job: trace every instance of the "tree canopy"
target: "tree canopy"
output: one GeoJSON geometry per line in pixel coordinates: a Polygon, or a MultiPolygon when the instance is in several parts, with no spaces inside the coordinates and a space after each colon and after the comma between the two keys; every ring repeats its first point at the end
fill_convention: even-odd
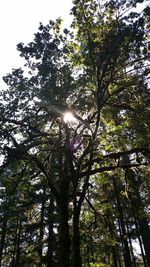
{"type": "Polygon", "coordinates": [[[0,92],[0,149],[1,155],[0,178],[0,212],[1,216],[0,227],[0,266],[77,267],[115,267],[150,266],[150,249],[149,213],[150,197],[149,192],[150,134],[149,119],[150,113],[149,72],[149,24],[150,7],[146,6],[146,1],[134,0],[105,1],[91,0],[74,0],[72,9],[73,21],[70,29],[61,29],[61,17],[54,21],[50,20],[47,25],[40,24],[32,42],[27,44],[19,43],[16,48],[25,61],[24,68],[14,69],[3,78],[8,88],[0,92]],[[136,6],[143,2],[143,9],[138,12],[136,6]],[[136,242],[140,250],[139,255],[135,250],[136,242]]]}

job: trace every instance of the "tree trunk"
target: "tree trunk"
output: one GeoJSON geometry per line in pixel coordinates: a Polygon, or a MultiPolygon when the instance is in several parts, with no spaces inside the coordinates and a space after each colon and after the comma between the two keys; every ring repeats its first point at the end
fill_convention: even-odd
{"type": "Polygon", "coordinates": [[[17,237],[16,246],[16,250],[15,265],[13,266],[18,267],[20,266],[20,261],[19,263],[20,257],[20,238],[21,234],[22,224],[21,217],[18,221],[18,230],[17,237]]]}
{"type": "Polygon", "coordinates": [[[62,267],[70,267],[70,243],[69,224],[69,216],[68,199],[68,195],[69,183],[65,179],[61,181],[60,190],[60,198],[58,202],[59,212],[59,265],[57,266],[62,267]]]}
{"type": "Polygon", "coordinates": [[[5,214],[2,227],[1,239],[0,246],[0,267],[2,266],[2,259],[4,246],[5,242],[6,232],[8,219],[7,214],[5,214]]]}
{"type": "Polygon", "coordinates": [[[132,261],[133,267],[136,267],[136,258],[135,258],[133,249],[132,242],[130,234],[129,226],[127,222],[126,226],[127,224],[127,234],[129,238],[130,250],[132,258],[132,261]]]}
{"type": "Polygon", "coordinates": [[[76,205],[76,199],[74,205],[73,223],[73,267],[82,267],[82,261],[80,253],[80,236],[79,223],[79,219],[80,213],[76,205]]]}
{"type": "Polygon", "coordinates": [[[115,267],[119,267],[118,266],[117,258],[116,251],[114,248],[112,252],[113,265],[111,266],[115,267]]]}
{"type": "Polygon", "coordinates": [[[70,237],[69,233],[68,214],[68,206],[65,205],[65,203],[63,203],[60,208],[60,212],[59,217],[60,215],[59,235],[59,245],[60,243],[59,252],[59,267],[70,267],[70,237]]]}
{"type": "MultiPolygon", "coordinates": [[[[140,209],[140,211],[142,210],[140,204],[141,201],[136,201],[138,202],[134,203],[135,211],[137,215],[137,217],[139,229],[140,230],[139,233],[141,235],[142,239],[145,252],[147,264],[147,266],[150,266],[150,232],[146,216],[144,214],[144,208],[143,211],[143,215],[138,214],[140,209]]],[[[139,198],[138,200],[140,200],[139,198]]]]}
{"type": "Polygon", "coordinates": [[[38,253],[39,255],[39,260],[38,267],[42,267],[43,259],[42,255],[43,247],[43,243],[44,227],[44,220],[45,204],[45,190],[44,190],[43,194],[42,198],[43,196],[41,210],[40,226],[39,243],[38,253]]]}
{"type": "Polygon", "coordinates": [[[146,218],[138,218],[138,220],[140,231],[142,237],[143,243],[144,248],[147,262],[147,265],[150,266],[150,236],[148,223],[146,218]]]}
{"type": "Polygon", "coordinates": [[[125,267],[132,267],[132,263],[131,259],[130,252],[128,244],[127,235],[124,221],[123,212],[121,205],[119,193],[117,188],[117,184],[115,178],[113,178],[113,182],[115,194],[118,210],[119,214],[119,218],[121,229],[121,234],[120,232],[122,242],[123,244],[124,250],[123,248],[124,252],[123,250],[124,257],[125,267]]]}
{"type": "Polygon", "coordinates": [[[135,174],[131,169],[129,172],[128,170],[128,175],[127,177],[129,181],[131,189],[131,194],[129,191],[129,196],[136,214],[140,232],[140,234],[142,238],[144,248],[147,262],[147,265],[150,266],[150,231],[148,223],[146,214],[145,213],[143,205],[139,191],[139,186],[138,188],[137,182],[135,178],[135,174]],[[133,193],[132,191],[133,189],[133,193]]]}
{"type": "Polygon", "coordinates": [[[48,244],[47,260],[47,267],[52,267],[53,265],[53,241],[54,243],[53,236],[53,225],[54,217],[53,219],[54,213],[54,198],[52,192],[50,196],[50,201],[48,213],[48,220],[49,226],[48,224],[49,229],[48,244]]]}
{"type": "Polygon", "coordinates": [[[2,261],[3,253],[5,242],[5,240],[7,232],[7,225],[9,217],[9,215],[10,205],[9,207],[11,200],[11,198],[10,198],[6,200],[6,202],[3,207],[4,211],[3,221],[1,234],[0,247],[0,267],[2,266],[2,261]]]}
{"type": "MultiPolygon", "coordinates": [[[[114,231],[114,225],[111,220],[109,214],[107,216],[107,222],[109,229],[110,234],[113,241],[114,239],[116,240],[115,234],[114,231]]],[[[116,247],[112,247],[112,252],[111,250],[112,255],[112,259],[113,261],[112,266],[114,267],[118,267],[117,254],[116,247]]],[[[112,214],[111,215],[112,217],[112,214]]]]}
{"type": "Polygon", "coordinates": [[[144,267],[148,267],[147,264],[146,259],[144,253],[142,242],[141,237],[139,234],[139,230],[140,232],[139,227],[136,214],[135,213],[134,209],[132,206],[132,210],[134,218],[136,228],[138,235],[138,239],[141,251],[141,254],[143,259],[144,267]]]}

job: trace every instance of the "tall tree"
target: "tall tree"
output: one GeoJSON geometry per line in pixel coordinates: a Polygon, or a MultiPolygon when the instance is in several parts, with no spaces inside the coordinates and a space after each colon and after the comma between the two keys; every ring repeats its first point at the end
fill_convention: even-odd
{"type": "MultiPolygon", "coordinates": [[[[126,190],[126,184],[129,184],[141,206],[143,205],[141,199],[142,192],[138,186],[133,186],[133,178],[123,177],[124,170],[134,168],[139,172],[143,172],[143,185],[145,180],[144,173],[149,163],[150,150],[149,145],[149,126],[147,121],[149,113],[148,104],[149,95],[148,80],[148,50],[147,33],[149,8],[145,8],[142,13],[133,12],[132,8],[140,1],[105,1],[101,4],[95,0],[90,1],[74,0],[72,11],[74,17],[72,25],[72,32],[66,29],[61,30],[61,19],[57,19],[55,23],[51,20],[47,26],[40,25],[33,41],[26,45],[22,43],[18,44],[17,49],[25,60],[25,65],[28,75],[25,75],[26,71],[21,69],[15,69],[3,78],[9,88],[1,92],[0,113],[0,129],[2,162],[0,171],[2,179],[1,188],[5,187],[5,193],[9,201],[2,202],[1,207],[12,199],[14,215],[7,211],[4,215],[1,237],[2,243],[0,253],[5,255],[1,259],[2,264],[11,260],[25,266],[40,266],[44,264],[48,266],[71,267],[80,267],[87,264],[101,264],[119,266],[120,262],[116,254],[118,231],[120,235],[118,246],[124,256],[124,266],[132,266],[131,239],[126,238],[129,228],[125,220],[128,210],[124,208],[124,199],[117,187],[123,184],[124,191],[131,201],[130,205],[137,209],[137,204],[130,196],[130,191],[126,190]],[[99,214],[95,206],[99,197],[108,204],[103,212],[101,227],[105,251],[101,250],[102,256],[98,258],[93,245],[86,244],[88,255],[86,263],[82,253],[80,233],[84,234],[87,230],[86,225],[80,225],[80,220],[86,207],[86,202],[96,215],[99,214]],[[104,181],[97,185],[97,175],[111,180],[111,198],[103,198],[109,191],[109,183],[104,181]],[[113,237],[110,254],[106,252],[109,238],[113,237]],[[12,238],[10,242],[5,240],[9,232],[12,238]],[[98,197],[94,188],[100,188],[98,197]],[[116,170],[120,175],[118,183],[116,170]],[[88,195],[91,190],[92,202],[88,195]],[[9,249],[9,260],[6,255],[9,249]],[[7,183],[3,177],[7,177],[7,183]],[[27,253],[23,256],[25,249],[27,253]],[[14,230],[10,230],[12,225],[14,230]]],[[[142,225],[143,219],[137,219],[145,250],[147,260],[149,264],[149,254],[147,250],[149,240],[145,240],[142,225]]],[[[145,220],[146,230],[149,234],[148,224],[145,220]]],[[[89,228],[94,234],[94,229],[89,228]]]]}

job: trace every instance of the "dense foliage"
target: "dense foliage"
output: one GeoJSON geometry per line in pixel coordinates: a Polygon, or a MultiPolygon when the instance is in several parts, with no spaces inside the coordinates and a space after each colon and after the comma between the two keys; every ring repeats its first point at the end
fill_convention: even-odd
{"type": "Polygon", "coordinates": [[[16,48],[25,60],[25,65],[23,69],[14,69],[3,78],[8,89],[0,92],[0,148],[1,156],[0,179],[0,266],[27,267],[45,267],[102,267],[111,266],[115,267],[150,266],[150,234],[148,218],[149,214],[150,198],[149,192],[150,134],[149,119],[150,115],[149,72],[149,22],[150,9],[144,1],[136,0],[101,1],[95,0],[74,0],[72,9],[73,21],[70,30],[61,28],[61,18],[50,22],[45,26],[41,23],[33,41],[28,44],[19,43],[16,48]],[[136,8],[139,3],[143,3],[139,14],[136,8]],[[134,250],[138,244],[139,254],[134,250]]]}

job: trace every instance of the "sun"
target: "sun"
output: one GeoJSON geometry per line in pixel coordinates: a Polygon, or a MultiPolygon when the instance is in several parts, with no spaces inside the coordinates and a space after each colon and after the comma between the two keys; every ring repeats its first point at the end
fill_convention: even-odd
{"type": "Polygon", "coordinates": [[[76,122],[76,119],[71,112],[66,112],[63,117],[64,122],[67,123],[71,123],[76,122]]]}

